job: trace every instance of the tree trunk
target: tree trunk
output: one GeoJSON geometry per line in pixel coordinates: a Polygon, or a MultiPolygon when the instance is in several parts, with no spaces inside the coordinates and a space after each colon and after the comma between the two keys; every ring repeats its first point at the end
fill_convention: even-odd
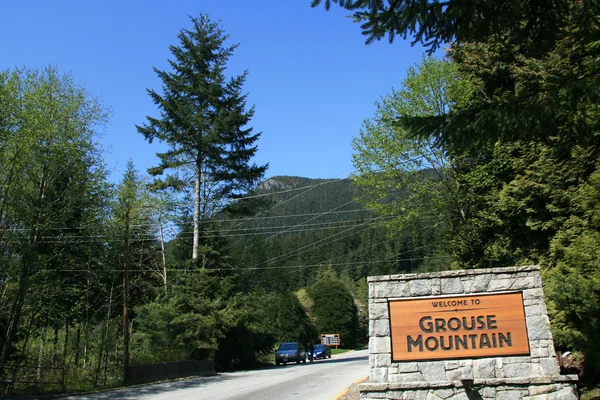
{"type": "Polygon", "coordinates": [[[201,169],[197,162],[196,169],[195,179],[194,198],[194,205],[193,228],[193,242],[192,259],[196,261],[198,256],[199,240],[200,216],[200,204],[201,182],[201,169]]]}
{"type": "Polygon", "coordinates": [[[46,332],[46,325],[44,325],[41,332],[39,349],[38,352],[38,365],[36,377],[37,381],[41,381],[42,377],[42,372],[43,354],[46,332]]]}
{"type": "Polygon", "coordinates": [[[67,375],[67,369],[69,366],[69,364],[67,360],[68,359],[69,327],[69,322],[66,318],[65,323],[65,334],[63,350],[62,365],[62,384],[63,388],[66,384],[67,375]]]}
{"type": "Polygon", "coordinates": [[[103,358],[105,344],[108,333],[111,314],[112,302],[112,298],[114,286],[114,279],[111,285],[107,310],[107,314],[105,328],[101,337],[100,349],[99,350],[98,361],[95,376],[94,383],[94,387],[97,387],[101,368],[102,362],[102,356],[103,358]]]}
{"type": "Polygon", "coordinates": [[[162,211],[159,211],[159,236],[161,248],[162,261],[163,271],[163,275],[162,275],[164,287],[165,295],[166,296],[168,295],[167,284],[167,277],[166,260],[164,242],[163,232],[162,225],[162,211]]]}
{"type": "Polygon", "coordinates": [[[46,184],[46,177],[43,173],[40,183],[37,202],[37,214],[35,220],[34,228],[29,239],[29,248],[23,258],[22,263],[22,268],[18,286],[18,291],[11,308],[11,312],[5,336],[4,344],[0,356],[0,365],[4,365],[8,357],[20,321],[22,309],[28,287],[30,272],[35,264],[35,253],[37,245],[37,239],[41,216],[41,206],[44,200],[46,184]]]}
{"type": "Polygon", "coordinates": [[[75,342],[75,350],[74,363],[75,369],[79,367],[80,358],[81,336],[81,325],[80,323],[77,327],[75,342]]]}
{"type": "Polygon", "coordinates": [[[25,296],[27,285],[28,287],[28,278],[27,263],[24,259],[23,263],[23,267],[19,281],[19,285],[18,290],[12,305],[9,319],[4,340],[4,344],[0,356],[0,365],[4,365],[9,355],[16,332],[21,316],[22,307],[25,296]]]}

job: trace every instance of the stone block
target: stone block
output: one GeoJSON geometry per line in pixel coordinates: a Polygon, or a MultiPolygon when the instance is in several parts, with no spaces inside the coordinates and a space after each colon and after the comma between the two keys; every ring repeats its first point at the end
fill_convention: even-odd
{"type": "Polygon", "coordinates": [[[424,377],[427,382],[439,382],[446,381],[446,371],[444,367],[444,362],[419,362],[419,368],[424,377]]]}
{"type": "Polygon", "coordinates": [[[432,391],[432,395],[437,397],[431,397],[434,399],[443,399],[443,400],[451,398],[454,394],[456,392],[452,389],[440,389],[432,391]]]}
{"type": "Polygon", "coordinates": [[[532,347],[530,351],[532,359],[535,358],[542,358],[549,357],[549,352],[547,348],[536,348],[532,347]]]}
{"type": "Polygon", "coordinates": [[[540,313],[543,315],[547,315],[548,314],[547,307],[545,301],[541,301],[539,305],[540,309],[540,313]]]}
{"type": "Polygon", "coordinates": [[[540,371],[541,375],[550,376],[556,376],[560,374],[559,366],[557,361],[556,359],[552,357],[553,358],[548,358],[540,359],[540,371]]]}
{"type": "Polygon", "coordinates": [[[560,390],[549,394],[549,400],[574,400],[578,399],[577,389],[576,389],[575,385],[569,385],[564,387],[560,390]]]}
{"type": "Polygon", "coordinates": [[[429,281],[424,279],[418,279],[409,282],[410,292],[410,296],[422,296],[431,295],[432,289],[429,281]]]}
{"type": "Polygon", "coordinates": [[[471,398],[469,397],[464,389],[460,389],[455,395],[452,399],[455,400],[471,400],[471,398]]]}
{"type": "Polygon", "coordinates": [[[523,302],[523,304],[525,308],[535,305],[539,305],[540,303],[539,299],[531,300],[533,299],[525,299],[524,297],[523,302]]]}
{"type": "Polygon", "coordinates": [[[390,279],[397,280],[403,280],[407,281],[411,280],[418,279],[419,274],[413,273],[409,273],[411,274],[406,274],[390,275],[390,279]]]}
{"type": "Polygon", "coordinates": [[[492,278],[492,275],[488,274],[484,275],[479,275],[475,276],[471,290],[474,293],[487,291],[488,286],[492,278]]]}
{"type": "Polygon", "coordinates": [[[495,278],[490,281],[490,282],[487,289],[489,292],[509,290],[513,284],[514,283],[514,279],[501,279],[495,278]]]}
{"type": "Polygon", "coordinates": [[[403,373],[392,375],[389,376],[389,382],[392,383],[398,383],[419,382],[423,382],[425,381],[424,376],[420,373],[422,372],[411,372],[409,373],[403,373]]]}
{"type": "Polygon", "coordinates": [[[386,399],[388,398],[386,393],[384,392],[361,392],[360,395],[360,399],[386,399]]]}
{"type": "Polygon", "coordinates": [[[389,337],[369,337],[369,350],[371,354],[375,353],[376,354],[386,353],[391,354],[391,346],[389,337]]]}
{"type": "Polygon", "coordinates": [[[458,361],[454,360],[448,360],[450,361],[445,361],[445,368],[447,371],[459,368],[459,364],[458,361]]]}
{"type": "Polygon", "coordinates": [[[431,294],[434,295],[438,295],[442,294],[441,285],[441,280],[438,278],[433,278],[435,279],[431,279],[431,287],[432,291],[431,294]]]}
{"type": "Polygon", "coordinates": [[[368,276],[367,278],[367,282],[369,283],[374,282],[385,281],[389,281],[391,277],[391,275],[379,275],[375,276],[368,276]]]}
{"type": "Polygon", "coordinates": [[[378,337],[383,336],[390,336],[390,324],[389,319],[378,319],[374,320],[370,320],[369,329],[369,336],[374,336],[378,337]]]}
{"type": "Polygon", "coordinates": [[[524,396],[524,393],[520,391],[514,391],[512,390],[508,391],[496,392],[496,400],[522,400],[524,396]]]}
{"type": "Polygon", "coordinates": [[[463,287],[463,293],[472,293],[472,287],[474,282],[474,278],[472,277],[462,277],[461,280],[463,287]]]}
{"type": "Polygon", "coordinates": [[[531,377],[532,367],[531,363],[519,363],[517,364],[505,364],[503,370],[505,378],[512,378],[531,377]]]}
{"type": "Polygon", "coordinates": [[[542,315],[542,310],[540,305],[538,304],[534,305],[533,305],[526,307],[525,308],[525,314],[527,317],[532,316],[537,316],[542,315]]]}
{"type": "Polygon", "coordinates": [[[391,364],[391,355],[387,354],[371,354],[369,357],[369,368],[389,367],[391,364]]]}
{"type": "Polygon", "coordinates": [[[423,391],[391,391],[387,393],[387,399],[390,400],[426,400],[427,392],[423,391]]]}
{"type": "Polygon", "coordinates": [[[460,278],[448,278],[450,279],[445,279],[441,281],[441,288],[442,294],[460,294],[464,293],[464,288],[462,282],[460,278]]]}
{"type": "Polygon", "coordinates": [[[464,379],[474,379],[473,368],[470,366],[466,366],[447,371],[446,372],[446,377],[448,381],[460,381],[464,379]]]}
{"type": "Polygon", "coordinates": [[[531,357],[529,356],[516,356],[512,357],[504,357],[503,360],[504,364],[508,364],[525,363],[530,363],[531,361],[531,357]]]}
{"type": "Polygon", "coordinates": [[[496,389],[493,387],[484,387],[482,391],[481,392],[482,396],[486,399],[495,399],[496,397],[496,389]]]}
{"type": "Polygon", "coordinates": [[[529,395],[531,396],[535,396],[542,395],[557,391],[561,389],[563,385],[557,384],[551,384],[547,385],[542,385],[530,386],[529,389],[529,395]]]}
{"type": "Polygon", "coordinates": [[[370,285],[373,289],[373,295],[370,297],[377,298],[387,298],[391,296],[389,296],[390,290],[389,291],[390,282],[388,281],[382,281],[378,282],[375,282],[370,285]]]}
{"type": "Polygon", "coordinates": [[[374,383],[384,383],[388,382],[388,372],[387,368],[370,368],[369,371],[369,382],[374,383]]]}
{"type": "Polygon", "coordinates": [[[537,300],[544,299],[543,290],[540,288],[535,288],[531,289],[527,289],[522,291],[524,300],[537,300]]]}
{"type": "Polygon", "coordinates": [[[403,362],[397,364],[397,368],[399,373],[419,372],[419,364],[416,362],[403,362]]]}
{"type": "Polygon", "coordinates": [[[474,360],[473,365],[473,379],[487,379],[495,377],[495,373],[496,359],[482,359],[474,360]]]}
{"type": "Polygon", "coordinates": [[[550,330],[549,320],[547,316],[533,316],[526,318],[528,334],[530,341],[537,340],[551,340],[552,336],[550,330]]]}
{"type": "Polygon", "coordinates": [[[380,282],[375,282],[371,284],[373,288],[372,296],[370,297],[377,298],[389,298],[406,297],[410,295],[408,287],[408,283],[404,281],[382,281],[380,282]]]}
{"type": "Polygon", "coordinates": [[[530,277],[516,279],[510,288],[511,290],[515,290],[532,289],[537,287],[536,283],[536,279],[534,277],[530,276],[530,277]]]}
{"type": "Polygon", "coordinates": [[[405,281],[390,281],[388,288],[388,297],[396,298],[401,297],[406,297],[410,296],[409,284],[405,281]]]}
{"type": "Polygon", "coordinates": [[[389,319],[389,311],[387,302],[381,303],[370,302],[369,305],[369,318],[373,320],[374,319],[389,319]]]}
{"type": "Polygon", "coordinates": [[[502,369],[504,364],[502,359],[500,358],[496,358],[496,363],[495,368],[498,369],[502,369]]]}
{"type": "Polygon", "coordinates": [[[539,359],[535,359],[530,365],[531,365],[531,379],[543,378],[542,377],[542,375],[540,366],[539,359]]]}

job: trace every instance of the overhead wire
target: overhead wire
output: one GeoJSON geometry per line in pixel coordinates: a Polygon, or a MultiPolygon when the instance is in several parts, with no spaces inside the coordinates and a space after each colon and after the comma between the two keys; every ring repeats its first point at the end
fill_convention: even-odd
{"type": "MultiPolygon", "coordinates": [[[[335,229],[358,223],[371,222],[376,218],[364,218],[362,219],[356,219],[335,221],[321,222],[309,224],[305,223],[290,225],[255,227],[241,228],[229,230],[229,232],[241,232],[239,233],[232,233],[224,235],[219,232],[212,234],[201,234],[200,238],[229,237],[233,237],[287,233],[335,229]],[[291,229],[301,227],[300,226],[311,227],[307,229],[291,229]]],[[[39,236],[36,238],[39,243],[63,243],[70,240],[81,239],[118,239],[124,237],[119,234],[105,234],[103,235],[68,235],[58,238],[55,236],[39,236]]],[[[137,233],[129,241],[154,241],[158,240],[154,233],[137,233]]],[[[193,231],[179,231],[177,236],[170,240],[180,240],[192,237],[193,231]]],[[[384,216],[377,219],[389,219],[394,218],[391,216],[384,216]]],[[[16,238],[12,239],[19,240],[30,240],[26,237],[16,238]]],[[[326,215],[326,213],[316,214],[320,216],[326,215]]],[[[93,242],[96,240],[89,240],[86,242],[93,242]]]]}
{"type": "MultiPolygon", "coordinates": [[[[309,186],[309,189],[292,197],[289,199],[280,202],[276,204],[267,211],[272,211],[273,209],[281,206],[311,191],[320,186],[343,180],[344,179],[330,179],[315,185],[311,186],[309,186]]],[[[337,175],[338,176],[339,176],[349,171],[353,171],[353,169],[349,169],[337,175]]],[[[265,213],[264,211],[263,214],[265,213]]]]}
{"type": "Polygon", "coordinates": [[[301,226],[307,222],[309,222],[321,217],[324,216],[328,215],[330,211],[334,211],[345,206],[354,202],[354,200],[350,200],[350,201],[335,208],[329,211],[325,212],[320,215],[315,216],[306,221],[302,222],[291,227],[287,230],[274,234],[266,238],[265,240],[269,240],[294,228],[301,226]]]}
{"type": "MultiPolygon", "coordinates": [[[[336,233],[329,236],[325,238],[309,244],[305,246],[293,250],[289,252],[266,261],[257,264],[257,266],[275,261],[292,254],[297,255],[296,253],[302,250],[320,243],[334,237],[344,233],[351,230],[356,227],[352,227],[337,233],[336,233]]],[[[373,220],[380,219],[382,217],[378,217],[373,220]]],[[[366,223],[357,225],[360,226],[365,225],[366,223]]],[[[339,238],[335,240],[339,240],[339,238]]]]}
{"type": "MultiPolygon", "coordinates": [[[[352,227],[342,232],[331,235],[328,237],[320,240],[316,242],[311,243],[298,249],[296,249],[282,255],[272,258],[261,263],[256,265],[265,264],[279,260],[279,259],[289,255],[297,256],[303,253],[296,253],[302,250],[308,251],[306,250],[308,247],[309,251],[312,245],[317,244],[325,240],[326,240],[352,229],[352,227]]],[[[428,227],[423,227],[415,232],[419,232],[422,230],[430,228],[428,227]]],[[[336,241],[344,238],[351,235],[347,235],[336,239],[336,241]]],[[[376,220],[384,217],[380,217],[373,219],[376,220]]],[[[322,246],[320,244],[317,248],[322,246]]],[[[363,225],[365,224],[360,224],[363,225]]]]}
{"type": "MultiPolygon", "coordinates": [[[[272,196],[304,189],[310,189],[283,202],[277,204],[274,206],[279,206],[317,187],[327,184],[344,180],[349,178],[341,178],[337,179],[331,179],[312,185],[303,186],[303,187],[279,191],[253,196],[245,196],[239,200],[259,197],[272,196]]],[[[218,223],[236,221],[245,221],[275,218],[284,218],[292,216],[298,216],[318,214],[319,213],[312,213],[310,214],[302,214],[278,216],[252,217],[237,219],[212,219],[204,221],[206,223],[218,223]]],[[[64,227],[53,227],[43,228],[43,230],[77,230],[86,229],[92,227],[97,227],[97,223],[86,224],[74,227],[70,226],[64,227]]],[[[158,223],[145,223],[141,224],[133,224],[129,227],[152,226],[158,226],[158,223]]],[[[10,231],[31,231],[39,228],[11,228],[10,231]]],[[[361,209],[354,210],[345,210],[339,211],[339,213],[358,212],[364,212],[369,210],[361,209]]],[[[173,204],[190,205],[187,201],[186,203],[181,202],[177,203],[171,203],[173,204]]],[[[153,207],[155,206],[139,206],[138,208],[144,208],[153,207]]]]}
{"type": "MultiPolygon", "coordinates": [[[[325,222],[313,224],[308,223],[325,215],[341,213],[360,212],[370,212],[366,209],[344,210],[339,209],[355,201],[351,201],[324,212],[273,216],[261,216],[242,219],[215,219],[204,222],[217,223],[221,223],[234,222],[234,227],[236,223],[242,222],[295,217],[312,216],[309,220],[298,223],[299,224],[275,227],[279,231],[265,231],[271,227],[234,228],[230,228],[225,232],[244,232],[246,233],[231,233],[224,235],[205,235],[202,237],[228,237],[272,234],[267,239],[272,238],[285,233],[291,233],[330,229],[343,227],[350,223],[360,223],[342,231],[343,232],[337,232],[325,238],[309,244],[300,248],[250,267],[249,270],[256,269],[262,269],[261,264],[271,263],[288,256],[296,256],[305,252],[311,249],[322,247],[321,243],[333,238],[337,241],[356,233],[356,232],[338,238],[338,236],[371,222],[384,218],[380,217],[360,220],[325,222]],[[302,227],[318,226],[321,225],[327,225],[318,228],[296,229],[302,227]],[[259,232],[245,232],[245,231],[260,230],[259,232]],[[336,223],[338,226],[331,226],[336,223]],[[286,230],[281,231],[282,227],[286,230]]],[[[331,179],[317,184],[276,192],[255,196],[261,197],[296,191],[304,189],[309,189],[282,202],[276,204],[275,207],[280,206],[303,195],[312,190],[320,186],[343,180],[344,179],[331,179]]],[[[132,241],[154,241],[159,240],[150,233],[142,235],[148,238],[141,237],[129,239],[132,241]]],[[[110,239],[112,236],[100,235],[85,235],[79,237],[83,239],[95,238],[100,239],[110,239]]],[[[192,232],[180,231],[178,237],[175,237],[171,240],[187,239],[186,234],[191,234],[192,232]]],[[[136,227],[150,226],[158,226],[161,224],[137,224],[136,227]]],[[[68,236],[64,239],[72,239],[78,237],[68,236]]],[[[73,229],[71,228],[47,228],[50,229],[73,229]]],[[[78,241],[75,243],[84,243],[84,241],[78,241]]],[[[64,241],[59,241],[59,243],[64,243],[64,241]]],[[[43,243],[52,243],[46,241],[43,243]]]]}
{"type": "MultiPolygon", "coordinates": [[[[185,269],[181,268],[169,269],[169,272],[179,272],[190,273],[206,271],[211,272],[243,272],[247,270],[242,268],[214,268],[206,267],[208,268],[185,269]]],[[[322,262],[321,264],[296,265],[292,266],[267,266],[254,268],[254,270],[298,269],[323,266],[322,262]]],[[[75,272],[98,273],[122,273],[123,269],[97,270],[93,271],[82,269],[54,269],[51,271],[62,272],[75,272]]],[[[389,259],[388,262],[393,262],[417,260],[431,260],[452,258],[452,256],[438,256],[434,257],[415,257],[400,259],[389,259]]],[[[339,265],[364,264],[375,264],[382,261],[361,261],[359,262],[355,262],[339,264],[339,265]]],[[[152,272],[156,274],[157,270],[149,269],[128,269],[129,272],[136,272],[140,273],[147,272],[152,272]]]]}

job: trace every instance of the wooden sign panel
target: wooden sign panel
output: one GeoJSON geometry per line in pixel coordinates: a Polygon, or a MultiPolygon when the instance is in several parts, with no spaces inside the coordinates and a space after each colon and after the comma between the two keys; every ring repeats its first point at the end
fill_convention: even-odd
{"type": "Polygon", "coordinates": [[[340,341],[340,335],[338,334],[321,334],[321,344],[323,344],[329,346],[336,346],[336,348],[341,344],[340,341]]]}
{"type": "Polygon", "coordinates": [[[424,299],[401,299],[388,301],[391,329],[392,361],[406,361],[517,355],[529,355],[529,345],[522,296],[521,292],[512,293],[469,295],[446,297],[435,297],[424,299]]]}

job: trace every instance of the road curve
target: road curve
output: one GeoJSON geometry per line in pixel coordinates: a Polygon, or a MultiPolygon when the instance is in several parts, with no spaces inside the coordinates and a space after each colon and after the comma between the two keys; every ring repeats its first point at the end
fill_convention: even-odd
{"type": "Polygon", "coordinates": [[[266,399],[281,400],[332,400],[354,382],[368,375],[368,349],[343,354],[327,359],[299,365],[294,364],[249,371],[230,373],[223,373],[213,377],[202,377],[133,387],[98,393],[65,397],[61,399],[80,400],[193,400],[262,400],[266,399]]]}

